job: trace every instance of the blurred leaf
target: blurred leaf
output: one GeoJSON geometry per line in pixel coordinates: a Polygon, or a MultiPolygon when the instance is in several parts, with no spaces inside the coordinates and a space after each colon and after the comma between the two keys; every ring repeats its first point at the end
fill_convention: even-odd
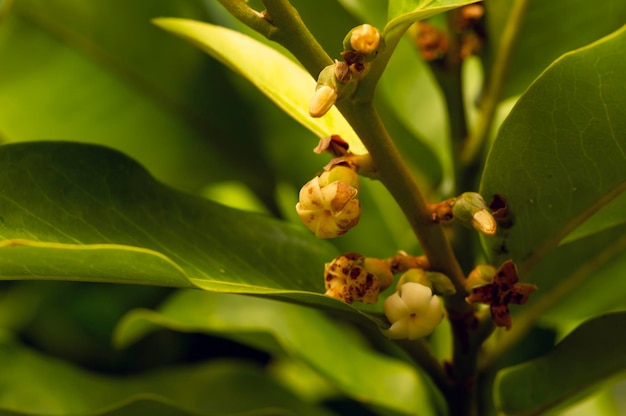
{"type": "MultiPolygon", "coordinates": [[[[584,46],[620,28],[626,21],[626,3],[622,0],[604,0],[600,2],[592,2],[585,0],[553,0],[551,1],[530,1],[517,42],[514,48],[505,85],[504,97],[509,97],[522,92],[554,60],[564,53],[584,46]]],[[[485,68],[491,68],[497,56],[497,47],[511,10],[510,1],[484,1],[487,11],[486,16],[488,24],[489,40],[487,44],[485,68]]]]}
{"type": "Polygon", "coordinates": [[[423,377],[408,364],[373,352],[355,336],[318,311],[289,304],[263,299],[193,291],[181,291],[162,307],[160,312],[138,310],[127,315],[120,323],[115,335],[115,344],[126,345],[160,327],[181,331],[196,331],[222,335],[275,354],[285,353],[302,360],[346,394],[369,405],[381,406],[403,414],[433,414],[432,393],[423,377]]]}
{"type": "Polygon", "coordinates": [[[139,411],[149,411],[149,415],[191,415],[266,414],[274,412],[289,415],[323,415],[327,413],[304,403],[276,383],[257,366],[243,362],[221,361],[156,371],[139,376],[121,378],[97,375],[79,369],[53,358],[40,355],[33,351],[17,345],[4,343],[0,347],[0,363],[3,370],[0,374],[0,411],[4,414],[35,415],[129,415],[139,411]]]}
{"type": "Polygon", "coordinates": [[[500,371],[494,386],[496,405],[502,414],[509,415],[538,414],[563,403],[570,399],[583,393],[626,369],[626,333],[615,330],[626,325],[626,313],[615,313],[585,322],[572,332],[549,353],[539,358],[523,364],[500,371]]]}
{"type": "Polygon", "coordinates": [[[0,106],[0,133],[5,141],[68,140],[102,144],[116,148],[141,161],[161,180],[180,188],[194,190],[212,180],[235,179],[246,181],[255,191],[271,194],[272,180],[259,181],[258,171],[267,170],[254,136],[254,114],[243,105],[222,67],[191,46],[174,39],[153,26],[149,20],[157,15],[169,14],[206,19],[205,7],[192,0],[173,3],[167,0],[139,1],[131,5],[123,0],[89,2],[89,7],[79,0],[23,0],[16,3],[8,19],[0,28],[0,106]],[[248,123],[237,123],[241,112],[249,112],[248,123]],[[230,97],[227,101],[212,99],[219,95],[230,97]],[[145,45],[160,45],[157,52],[145,45]],[[235,160],[245,162],[232,169],[235,160]]]}
{"type": "Polygon", "coordinates": [[[387,21],[386,17],[388,9],[388,1],[384,0],[338,0],[342,5],[359,20],[365,23],[367,23],[379,28],[384,27],[387,21]]]}
{"type": "Polygon", "coordinates": [[[0,178],[0,238],[0,279],[76,280],[188,287],[193,286],[213,291],[262,294],[355,314],[356,308],[323,295],[323,264],[339,254],[328,242],[315,238],[308,230],[261,215],[232,209],[170,189],[157,182],[140,166],[120,153],[99,146],[71,143],[40,142],[3,145],[0,149],[0,163],[4,173],[0,178]]]}
{"type": "Polygon", "coordinates": [[[622,75],[626,72],[626,26],[619,31],[589,46],[568,54],[556,61],[528,90],[519,100],[503,124],[487,160],[480,191],[487,200],[497,193],[505,198],[512,216],[512,227],[501,226],[495,237],[482,239],[496,265],[509,258],[521,264],[522,275],[580,224],[626,189],[626,134],[626,120],[623,109],[626,105],[626,90],[622,75]]]}
{"type": "Polygon", "coordinates": [[[308,113],[308,104],[315,90],[316,82],[304,69],[285,56],[273,49],[245,35],[225,28],[191,20],[172,18],[160,18],[153,21],[160,27],[195,44],[236,72],[244,76],[293,118],[321,138],[337,134],[349,143],[352,151],[356,153],[366,153],[365,149],[353,130],[334,106],[323,118],[311,118],[308,113]]]}

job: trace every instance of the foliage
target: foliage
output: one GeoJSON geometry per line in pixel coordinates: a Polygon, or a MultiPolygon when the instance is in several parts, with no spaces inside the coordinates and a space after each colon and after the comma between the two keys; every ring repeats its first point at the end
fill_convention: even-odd
{"type": "Polygon", "coordinates": [[[568,411],[612,415],[623,412],[624,336],[617,329],[626,324],[625,248],[626,126],[626,5],[623,1],[433,0],[343,1],[150,1],[0,0],[0,363],[0,413],[12,415],[66,415],[382,414],[533,414],[568,411]],[[337,239],[317,239],[294,212],[299,189],[322,170],[330,172],[337,163],[359,171],[361,182],[354,184],[362,210],[358,225],[337,239]],[[388,300],[407,282],[424,284],[445,303],[446,317],[430,336],[417,340],[389,340],[388,300]],[[346,251],[359,278],[382,279],[383,272],[396,274],[372,304],[347,303],[323,294],[329,285],[346,280],[324,265],[346,251]],[[341,40],[363,21],[378,27],[383,43],[364,54],[341,40]],[[337,90],[338,98],[327,114],[316,119],[308,114],[309,102],[322,84],[337,90]],[[346,69],[347,85],[317,75],[330,65],[346,69]],[[333,158],[310,151],[331,136],[330,148],[333,158]],[[490,307],[468,303],[487,299],[490,307]]]}

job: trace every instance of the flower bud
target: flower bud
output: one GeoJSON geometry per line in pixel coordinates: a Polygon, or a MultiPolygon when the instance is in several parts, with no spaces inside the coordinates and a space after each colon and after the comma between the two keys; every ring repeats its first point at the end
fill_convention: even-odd
{"type": "Polygon", "coordinates": [[[477,265],[469,274],[467,278],[465,286],[469,291],[475,287],[482,286],[491,283],[496,273],[495,267],[488,265],[477,265]]]}
{"type": "Polygon", "coordinates": [[[351,303],[355,301],[360,301],[364,303],[376,303],[380,292],[389,286],[393,277],[388,264],[381,260],[373,258],[367,258],[357,253],[346,253],[335,258],[332,262],[325,265],[325,270],[324,274],[325,278],[326,295],[343,301],[347,303],[351,303]]]}
{"type": "Polygon", "coordinates": [[[403,284],[410,282],[421,284],[430,287],[434,294],[442,296],[449,296],[456,293],[456,289],[449,277],[442,273],[438,272],[424,270],[420,268],[411,268],[404,273],[399,279],[396,287],[397,289],[401,288],[403,284]]]}
{"type": "Polygon", "coordinates": [[[383,306],[384,312],[391,324],[391,327],[383,332],[390,338],[395,339],[408,339],[412,340],[424,337],[430,334],[441,321],[443,317],[442,305],[440,300],[437,296],[433,296],[431,289],[427,286],[418,283],[408,282],[402,285],[400,289],[386,299],[383,306]]]}
{"type": "Polygon", "coordinates": [[[488,236],[493,236],[496,232],[497,224],[486,203],[480,194],[473,192],[465,192],[453,202],[452,210],[454,218],[488,236]]]}
{"type": "Polygon", "coordinates": [[[314,95],[311,99],[309,103],[309,113],[311,117],[317,118],[322,116],[327,113],[330,109],[335,103],[337,99],[338,95],[336,89],[328,85],[322,85],[317,88],[314,95]]]}
{"type": "Polygon", "coordinates": [[[342,166],[336,166],[329,172],[325,172],[320,176],[314,178],[301,188],[299,196],[299,201],[296,206],[297,213],[306,226],[319,238],[333,238],[344,234],[359,222],[361,211],[360,202],[356,199],[359,188],[359,182],[358,175],[349,168],[342,166]]]}
{"type": "Polygon", "coordinates": [[[368,24],[363,24],[351,30],[344,40],[344,50],[353,50],[365,54],[369,54],[375,51],[379,47],[381,39],[380,32],[374,27],[368,24]]]}

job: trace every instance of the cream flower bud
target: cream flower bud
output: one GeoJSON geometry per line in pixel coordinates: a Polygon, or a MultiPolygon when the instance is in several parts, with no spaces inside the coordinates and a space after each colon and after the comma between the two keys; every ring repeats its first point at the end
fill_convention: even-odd
{"type": "Polygon", "coordinates": [[[328,112],[335,103],[338,97],[337,90],[331,86],[327,85],[321,85],[316,89],[315,93],[311,99],[309,103],[309,112],[310,116],[316,118],[321,117],[328,112]]]}
{"type": "Polygon", "coordinates": [[[393,339],[408,339],[412,340],[424,337],[430,334],[441,321],[443,317],[442,305],[440,300],[437,296],[433,296],[431,289],[424,285],[412,282],[407,282],[395,293],[386,299],[383,306],[385,314],[390,322],[392,326],[383,332],[389,337],[393,339]]]}
{"type": "Polygon", "coordinates": [[[368,24],[364,24],[357,27],[350,32],[350,38],[349,42],[352,49],[363,54],[368,54],[375,51],[378,47],[380,43],[380,32],[374,27],[368,24]]]}
{"type": "Polygon", "coordinates": [[[299,196],[299,201],[296,206],[296,210],[303,223],[319,238],[333,238],[344,234],[359,222],[362,207],[356,197],[358,195],[359,183],[357,174],[347,167],[337,166],[329,172],[325,172],[320,176],[314,178],[301,188],[299,196]],[[337,168],[341,168],[338,174],[331,173],[337,168]]]}

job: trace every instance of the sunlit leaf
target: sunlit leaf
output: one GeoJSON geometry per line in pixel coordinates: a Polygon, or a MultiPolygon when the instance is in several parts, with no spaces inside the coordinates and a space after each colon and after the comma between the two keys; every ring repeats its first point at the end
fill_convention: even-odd
{"type": "Polygon", "coordinates": [[[562,404],[626,370],[626,333],[616,330],[626,324],[626,313],[622,312],[604,316],[585,322],[570,334],[549,353],[539,358],[523,364],[502,370],[498,375],[494,388],[496,406],[503,415],[537,414],[562,404]]]}
{"type": "Polygon", "coordinates": [[[328,414],[299,400],[269,377],[261,368],[252,364],[234,361],[218,361],[156,371],[134,377],[119,377],[103,376],[85,371],[51,357],[44,356],[16,344],[2,343],[0,347],[0,361],[3,370],[0,374],[0,413],[11,415],[132,415],[142,414],[159,415],[213,415],[238,414],[265,415],[273,412],[295,415],[323,415],[328,414]]]}
{"type": "Polygon", "coordinates": [[[513,223],[501,225],[496,237],[483,239],[489,254],[497,264],[509,258],[521,264],[522,275],[580,224],[626,189],[626,118],[623,110],[626,106],[626,89],[622,77],[626,70],[626,26],[619,31],[588,46],[560,58],[539,78],[519,100],[502,126],[488,158],[482,179],[481,192],[486,199],[497,193],[506,199],[513,223]]]}
{"type": "Polygon", "coordinates": [[[195,44],[226,65],[249,80],[275,103],[297,121],[320,137],[327,137],[333,134],[338,134],[349,143],[354,153],[366,153],[364,147],[350,126],[334,106],[325,116],[315,119],[308,114],[308,104],[315,90],[316,82],[304,69],[285,56],[273,49],[247,36],[223,27],[190,20],[174,18],[160,18],[153,21],[160,27],[195,44]]]}
{"type": "Polygon", "coordinates": [[[422,376],[406,363],[373,352],[358,338],[318,311],[285,303],[256,298],[191,291],[181,291],[162,307],[160,312],[138,310],[130,313],[120,324],[116,332],[115,340],[118,345],[125,345],[160,327],[181,331],[207,332],[213,334],[219,334],[264,350],[274,354],[285,353],[302,360],[346,394],[367,404],[390,409],[401,414],[420,414],[427,415],[433,413],[433,401],[429,396],[432,392],[422,376]]]}

